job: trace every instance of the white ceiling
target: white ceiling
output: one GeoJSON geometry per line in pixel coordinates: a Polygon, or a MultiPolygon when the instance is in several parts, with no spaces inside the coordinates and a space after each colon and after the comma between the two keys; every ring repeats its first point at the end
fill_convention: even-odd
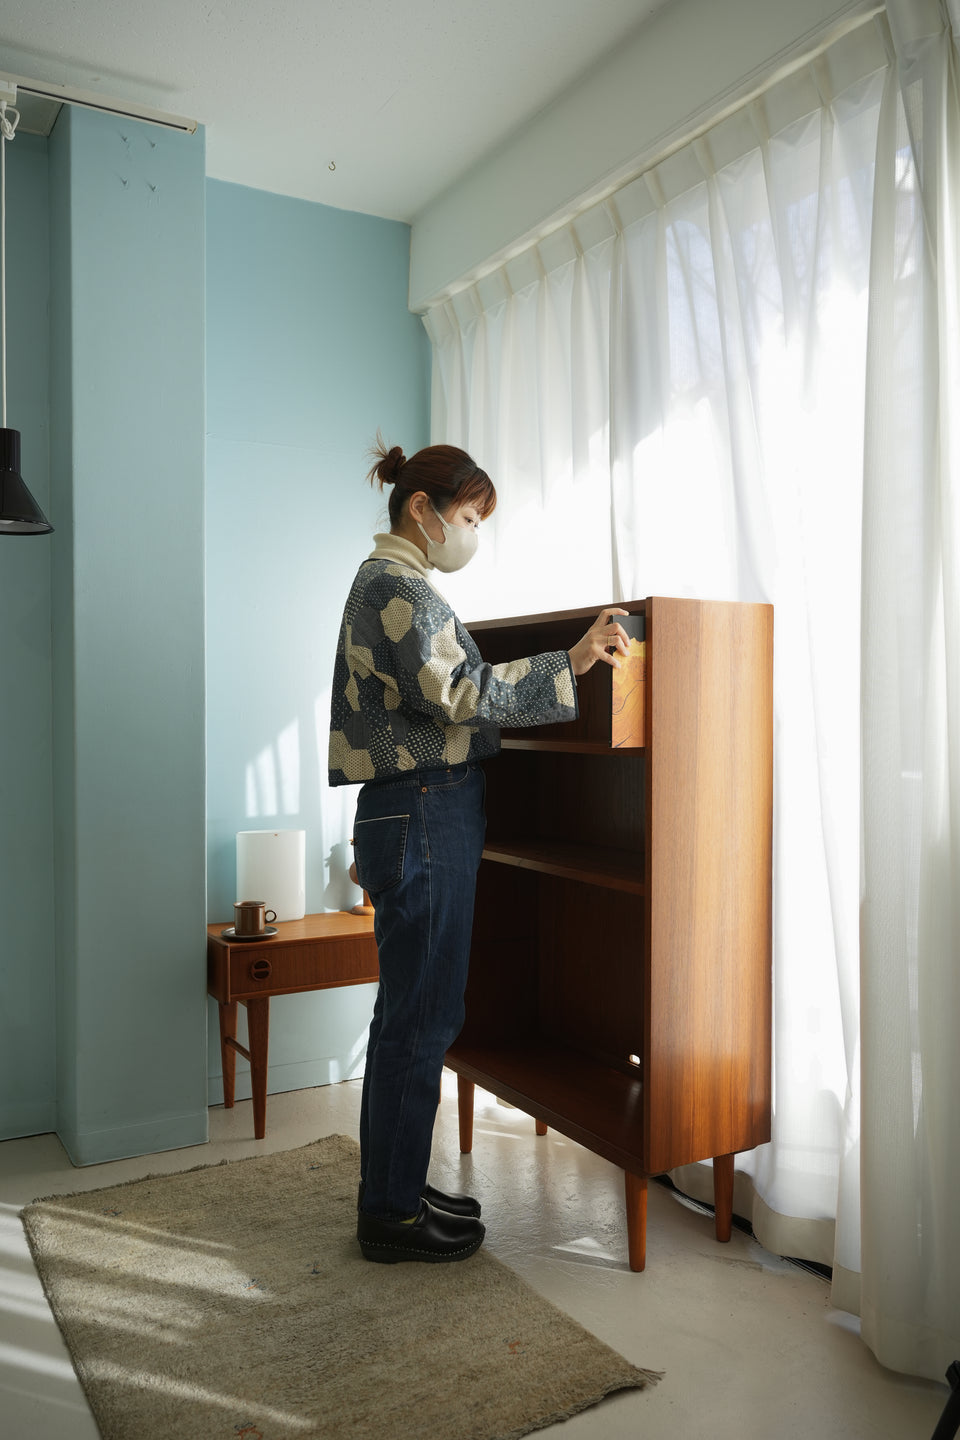
{"type": "Polygon", "coordinates": [[[540,110],[668,0],[280,0],[5,0],[0,11],[0,71],[42,81],[73,85],[191,117],[206,126],[207,172],[211,177],[396,219],[412,220],[430,200],[540,110]]]}

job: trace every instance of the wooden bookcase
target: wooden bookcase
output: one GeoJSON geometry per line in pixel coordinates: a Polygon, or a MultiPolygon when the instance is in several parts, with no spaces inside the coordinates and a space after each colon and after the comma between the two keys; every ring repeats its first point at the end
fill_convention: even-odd
{"type": "MultiPolygon", "coordinates": [[[[645,1267],[646,1176],[713,1158],[717,1237],[730,1238],[734,1155],[770,1139],[771,998],[772,606],[650,597],[623,605],[631,612],[631,655],[618,672],[600,662],[578,682],[580,717],[572,723],[503,732],[503,754],[486,765],[488,828],[478,883],[465,1027],[446,1059],[458,1076],[462,1151],[472,1148],[473,1084],[477,1083],[535,1117],[539,1134],[551,1126],[624,1169],[631,1269],[645,1267]]],[[[575,644],[598,613],[594,608],[469,625],[484,658],[493,663],[575,644]]]]}

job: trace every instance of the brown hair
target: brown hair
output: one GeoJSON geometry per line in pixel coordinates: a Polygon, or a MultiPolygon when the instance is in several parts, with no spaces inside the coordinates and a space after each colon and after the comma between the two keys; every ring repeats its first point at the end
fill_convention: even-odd
{"type": "Polygon", "coordinates": [[[408,461],[399,445],[388,449],[379,432],[370,453],[374,461],[367,478],[371,484],[377,484],[381,490],[392,485],[387,511],[392,525],[400,524],[404,505],[409,496],[421,491],[427,494],[439,512],[445,515],[452,506],[474,505],[484,519],[492,512],[496,504],[496,491],[489,477],[466,452],[456,447],[444,444],[429,446],[416,452],[408,461]]]}

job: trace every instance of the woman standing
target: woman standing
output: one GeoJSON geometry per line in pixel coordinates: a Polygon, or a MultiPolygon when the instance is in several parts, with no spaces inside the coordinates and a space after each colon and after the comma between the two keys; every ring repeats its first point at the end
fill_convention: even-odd
{"type": "Polygon", "coordinates": [[[462,1027],[476,881],[485,830],[483,759],[498,754],[500,726],[531,726],[577,718],[576,678],[600,659],[616,667],[629,642],[614,617],[624,610],[609,607],[572,651],[551,652],[496,666],[485,664],[470,636],[431,581],[431,572],[460,570],[476,552],[479,526],[497,504],[493,483],[464,451],[445,445],[429,446],[407,460],[398,446],[389,450],[379,441],[368,479],[389,493],[390,534],[376,534],[374,551],[361,566],[345,605],[335,664],[329,754],[330,785],[361,783],[354,834],[356,875],[374,905],[380,980],[369,1036],[360,1115],[361,1176],[357,1234],[363,1256],[373,1261],[453,1261],[473,1254],[485,1236],[478,1203],[470,1197],[444,1194],[426,1183],[444,1056],[462,1027]]]}

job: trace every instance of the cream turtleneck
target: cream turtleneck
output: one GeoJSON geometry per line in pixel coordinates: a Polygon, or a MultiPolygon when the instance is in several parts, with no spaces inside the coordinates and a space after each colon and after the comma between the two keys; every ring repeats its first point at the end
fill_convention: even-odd
{"type": "Polygon", "coordinates": [[[435,568],[416,544],[399,535],[391,533],[378,533],[374,535],[375,549],[367,558],[371,560],[388,560],[403,564],[415,570],[429,580],[430,574],[435,568]]]}

